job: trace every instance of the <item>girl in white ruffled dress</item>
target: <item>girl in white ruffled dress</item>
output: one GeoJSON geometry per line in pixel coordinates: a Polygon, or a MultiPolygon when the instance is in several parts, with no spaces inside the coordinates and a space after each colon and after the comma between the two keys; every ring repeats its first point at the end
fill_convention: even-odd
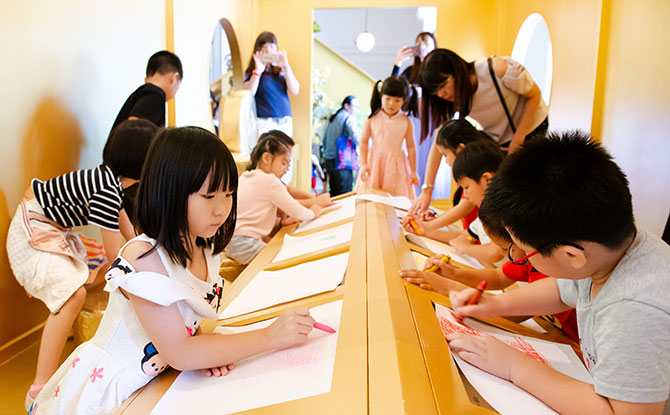
{"type": "Polygon", "coordinates": [[[29,414],[97,414],[113,412],[135,391],[169,366],[179,370],[205,369],[208,375],[221,376],[232,370],[235,361],[269,350],[284,348],[305,342],[314,322],[307,309],[288,310],[267,328],[238,334],[199,333],[198,327],[203,318],[217,318],[224,283],[218,274],[221,253],[233,234],[236,215],[237,172],[233,157],[220,139],[197,126],[164,130],[154,139],[145,164],[137,197],[136,219],[142,235],[129,241],[121,250],[106,276],[106,290],[110,292],[109,303],[97,332],[91,340],[79,346],[60,367],[38,395],[29,414]]]}

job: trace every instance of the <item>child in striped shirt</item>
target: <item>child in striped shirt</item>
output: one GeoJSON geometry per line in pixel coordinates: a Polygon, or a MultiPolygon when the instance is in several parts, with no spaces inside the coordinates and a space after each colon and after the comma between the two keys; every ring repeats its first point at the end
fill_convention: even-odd
{"type": "Polygon", "coordinates": [[[151,122],[144,120],[126,120],[112,131],[103,152],[103,163],[94,168],[75,171],[44,181],[33,179],[11,223],[7,237],[7,250],[11,267],[16,278],[30,296],[40,299],[48,308],[51,313],[46,321],[42,336],[35,377],[26,397],[27,408],[58,367],[58,362],[70,329],[86,297],[85,284],[89,278],[89,270],[86,261],[86,250],[78,235],[72,232],[72,227],[90,224],[100,227],[104,249],[108,258],[116,258],[122,242],[120,224],[126,240],[135,235],[126,234],[132,229],[123,206],[123,189],[138,181],[148,148],[157,127],[151,122]]]}

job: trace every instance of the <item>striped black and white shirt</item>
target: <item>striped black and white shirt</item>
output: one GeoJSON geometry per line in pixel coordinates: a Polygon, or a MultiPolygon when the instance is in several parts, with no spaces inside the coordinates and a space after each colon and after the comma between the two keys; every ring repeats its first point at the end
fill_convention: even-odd
{"type": "Polygon", "coordinates": [[[109,230],[119,230],[119,212],[123,207],[122,197],[123,193],[122,187],[118,178],[109,167],[101,164],[94,168],[75,171],[51,179],[44,182],[38,179],[33,179],[32,187],[38,202],[44,210],[46,216],[61,225],[69,228],[90,223],[109,230]]]}

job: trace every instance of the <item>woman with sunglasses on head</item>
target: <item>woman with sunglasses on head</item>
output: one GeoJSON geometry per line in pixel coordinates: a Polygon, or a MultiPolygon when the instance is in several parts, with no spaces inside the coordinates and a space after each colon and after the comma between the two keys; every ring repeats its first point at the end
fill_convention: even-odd
{"type": "MultiPolygon", "coordinates": [[[[509,57],[484,57],[468,62],[449,49],[436,49],[427,55],[421,66],[420,83],[422,88],[421,117],[421,142],[436,127],[453,118],[463,118],[467,116],[477,121],[485,132],[511,154],[524,142],[534,136],[546,133],[548,126],[548,108],[542,99],[541,92],[528,71],[519,63],[509,57]]],[[[434,144],[428,157],[424,184],[421,194],[410,209],[410,213],[419,213],[429,206],[433,188],[432,183],[441,157],[434,144]]]]}

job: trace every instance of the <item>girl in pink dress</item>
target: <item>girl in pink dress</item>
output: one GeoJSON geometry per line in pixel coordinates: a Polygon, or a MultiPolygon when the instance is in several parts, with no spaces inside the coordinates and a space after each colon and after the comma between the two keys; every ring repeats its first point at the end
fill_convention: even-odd
{"type": "Polygon", "coordinates": [[[374,86],[371,101],[371,114],[365,121],[363,125],[360,146],[362,164],[361,164],[355,191],[359,192],[367,187],[383,190],[394,196],[406,196],[411,200],[415,200],[415,193],[412,184],[419,182],[416,173],[416,153],[413,134],[413,127],[409,117],[400,110],[410,91],[407,81],[401,78],[393,76],[385,80],[379,89],[380,80],[374,86]]]}

